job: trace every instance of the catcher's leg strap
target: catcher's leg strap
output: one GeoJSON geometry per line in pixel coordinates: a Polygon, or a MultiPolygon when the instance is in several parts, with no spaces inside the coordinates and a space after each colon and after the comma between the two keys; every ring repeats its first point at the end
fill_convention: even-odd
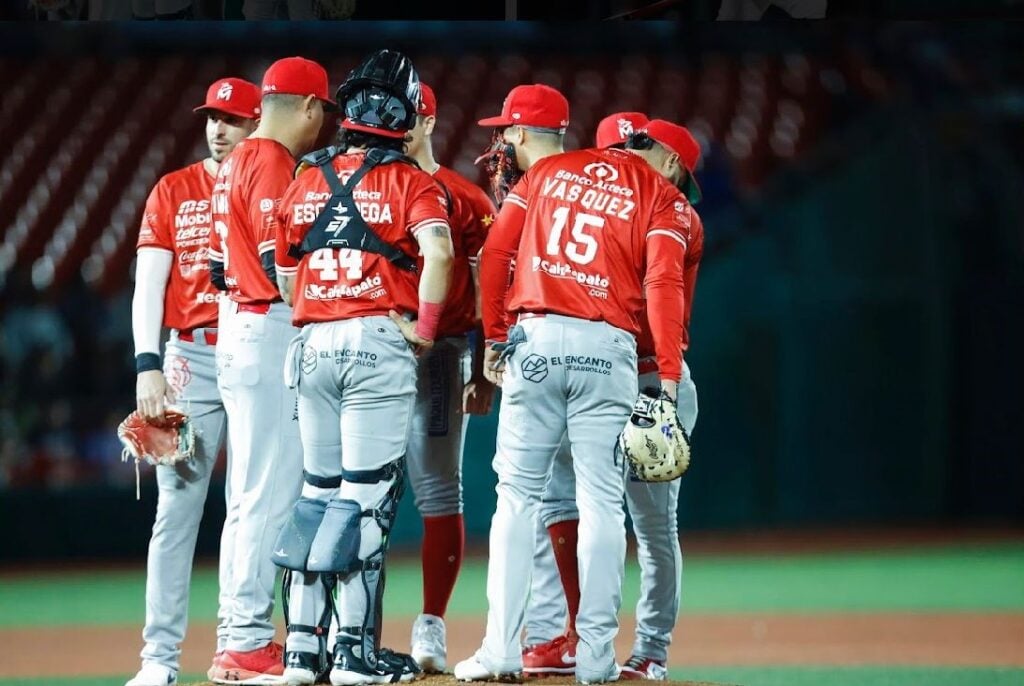
{"type": "Polygon", "coordinates": [[[285,569],[282,578],[282,606],[286,630],[289,634],[294,633],[303,633],[316,636],[318,641],[317,666],[317,675],[325,672],[328,664],[328,650],[327,639],[330,628],[331,619],[335,612],[334,590],[336,585],[336,576],[332,574],[322,574],[316,575],[319,582],[323,584],[325,595],[325,607],[315,626],[291,622],[289,602],[293,570],[285,569]]]}

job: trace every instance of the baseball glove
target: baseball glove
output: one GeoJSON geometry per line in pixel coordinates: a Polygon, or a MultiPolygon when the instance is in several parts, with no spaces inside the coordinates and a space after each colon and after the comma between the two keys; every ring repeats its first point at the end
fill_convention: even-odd
{"type": "Polygon", "coordinates": [[[690,438],[679,420],[677,403],[665,393],[653,388],[644,388],[637,399],[630,417],[619,438],[619,448],[626,459],[632,474],[641,481],[652,482],[667,482],[680,477],[688,468],[690,461],[690,438]]]}
{"type": "Polygon", "coordinates": [[[134,457],[137,481],[137,498],[139,497],[138,476],[138,463],[144,460],[155,465],[173,465],[181,461],[190,459],[194,456],[195,446],[194,430],[188,416],[179,410],[168,408],[161,420],[147,421],[137,411],[133,411],[120,424],[117,431],[118,437],[123,445],[122,462],[134,457]]]}

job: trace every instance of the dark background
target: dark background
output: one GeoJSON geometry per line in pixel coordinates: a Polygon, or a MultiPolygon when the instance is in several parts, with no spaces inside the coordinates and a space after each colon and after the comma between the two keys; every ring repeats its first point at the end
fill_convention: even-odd
{"type": "MultiPolygon", "coordinates": [[[[684,531],[893,525],[990,526],[1024,523],[1024,413],[1022,409],[1024,322],[1024,31],[1014,23],[763,23],[755,25],[628,23],[394,23],[382,24],[8,24],[0,27],[0,306],[0,529],[6,536],[0,559],[125,557],[145,549],[156,489],[151,470],[143,468],[143,503],[134,502],[134,472],[120,461],[115,425],[134,405],[130,312],[132,253],[142,202],[157,176],[203,155],[202,121],[190,114],[209,82],[223,75],[241,75],[258,82],[263,69],[278,57],[297,53],[323,61],[335,86],[366,52],[382,47],[406,50],[438,93],[440,125],[435,143],[441,161],[476,179],[472,161],[488,140],[474,119],[496,112],[511,85],[539,81],[561,88],[573,105],[568,147],[589,146],[597,119],[616,110],[636,109],[689,124],[706,146],[701,179],[707,246],[698,282],[688,358],[701,399],[692,466],[684,478],[679,517],[684,531]]],[[[467,528],[482,543],[493,509],[493,416],[472,421],[465,459],[467,528]]],[[[214,552],[224,500],[214,486],[200,543],[201,552],[214,552]]],[[[416,539],[418,519],[406,502],[396,541],[416,539]]]]}

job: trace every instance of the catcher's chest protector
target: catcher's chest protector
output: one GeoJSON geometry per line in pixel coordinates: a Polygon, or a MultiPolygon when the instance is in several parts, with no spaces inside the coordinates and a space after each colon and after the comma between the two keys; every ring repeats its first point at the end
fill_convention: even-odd
{"type": "Polygon", "coordinates": [[[380,254],[401,269],[414,272],[418,269],[416,260],[401,250],[383,240],[363,218],[353,198],[354,189],[366,174],[376,166],[398,162],[416,165],[411,159],[398,152],[374,148],[367,151],[363,163],[343,185],[331,162],[340,152],[333,146],[310,154],[303,158],[302,162],[319,168],[331,190],[332,195],[299,246],[291,246],[288,253],[296,259],[322,248],[342,249],[347,248],[380,254]]]}

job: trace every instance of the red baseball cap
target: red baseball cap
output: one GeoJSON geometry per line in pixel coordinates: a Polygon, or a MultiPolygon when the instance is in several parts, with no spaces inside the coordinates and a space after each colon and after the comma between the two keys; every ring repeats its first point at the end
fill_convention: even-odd
{"type": "Polygon", "coordinates": [[[418,106],[417,110],[417,114],[425,116],[436,116],[436,97],[431,87],[424,83],[420,82],[421,101],[418,106]]]}
{"type": "Polygon", "coordinates": [[[261,111],[261,92],[259,87],[248,81],[238,78],[224,78],[216,81],[208,87],[204,105],[194,108],[194,112],[205,112],[209,110],[213,110],[248,119],[258,119],[261,111]]]}
{"type": "Polygon", "coordinates": [[[505,99],[501,115],[480,120],[478,125],[488,127],[502,127],[515,125],[532,126],[541,128],[565,130],[569,123],[569,102],[558,90],[544,84],[519,85],[511,90],[505,99]]]}
{"type": "Polygon", "coordinates": [[[598,124],[595,136],[595,145],[599,148],[605,148],[624,143],[629,135],[641,129],[647,125],[649,120],[645,114],[638,112],[619,112],[603,118],[598,124]]]}
{"type": "Polygon", "coordinates": [[[701,197],[701,192],[694,175],[701,153],[699,144],[689,131],[685,127],[663,120],[651,120],[641,131],[646,133],[654,140],[677,154],[688,172],[687,178],[683,183],[681,189],[692,203],[698,202],[701,197]]]}
{"type": "Polygon", "coordinates": [[[337,104],[328,97],[328,78],[326,70],[317,62],[300,57],[288,57],[276,61],[268,68],[263,77],[262,88],[263,95],[274,94],[284,94],[304,96],[312,95],[323,102],[328,110],[337,110],[337,104]]]}

